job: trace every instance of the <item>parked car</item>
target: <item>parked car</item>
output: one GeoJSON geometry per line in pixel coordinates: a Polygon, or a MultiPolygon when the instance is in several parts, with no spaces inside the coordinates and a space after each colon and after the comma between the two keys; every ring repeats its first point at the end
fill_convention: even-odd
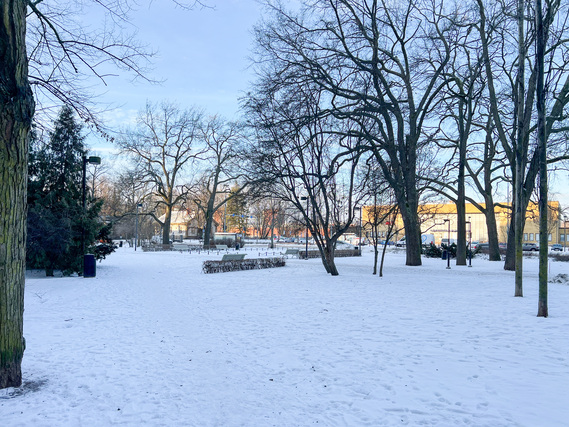
{"type": "Polygon", "coordinates": [[[523,243],[522,248],[523,251],[537,251],[539,250],[539,246],[535,243],[523,243]]]}
{"type": "Polygon", "coordinates": [[[563,251],[564,248],[563,247],[561,244],[554,244],[551,246],[551,250],[554,251],[563,251]]]}

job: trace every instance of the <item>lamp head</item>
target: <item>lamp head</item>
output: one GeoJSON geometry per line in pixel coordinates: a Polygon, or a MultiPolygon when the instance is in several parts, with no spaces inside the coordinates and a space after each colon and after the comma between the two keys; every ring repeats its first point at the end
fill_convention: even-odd
{"type": "Polygon", "coordinates": [[[87,162],[91,164],[101,164],[101,158],[97,156],[91,156],[87,158],[87,162]]]}

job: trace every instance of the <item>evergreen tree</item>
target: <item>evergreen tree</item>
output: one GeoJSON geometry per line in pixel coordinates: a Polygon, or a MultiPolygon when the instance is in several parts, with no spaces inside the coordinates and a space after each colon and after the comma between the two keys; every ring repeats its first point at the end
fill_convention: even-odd
{"type": "Polygon", "coordinates": [[[83,256],[82,241],[83,227],[85,231],[85,241],[90,245],[98,235],[102,225],[97,218],[103,202],[89,199],[85,213],[82,206],[82,168],[85,151],[81,125],[76,121],[71,107],[65,106],[61,110],[47,141],[43,141],[32,134],[30,150],[28,193],[28,208],[27,268],[46,269],[46,275],[52,275],[54,269],[60,269],[66,274],[82,271],[83,256]]]}
{"type": "Polygon", "coordinates": [[[228,199],[226,207],[227,223],[227,231],[242,232],[246,230],[247,220],[247,203],[245,195],[242,193],[238,193],[239,189],[239,186],[234,186],[231,190],[232,196],[228,199]]]}

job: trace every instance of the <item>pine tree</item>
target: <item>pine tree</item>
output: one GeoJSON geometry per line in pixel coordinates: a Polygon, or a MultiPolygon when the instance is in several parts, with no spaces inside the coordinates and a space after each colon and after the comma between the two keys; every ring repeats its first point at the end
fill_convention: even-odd
{"type": "MultiPolygon", "coordinates": [[[[227,224],[227,230],[242,232],[246,229],[247,221],[247,202],[244,193],[234,194],[228,201],[226,206],[227,224]]],[[[236,186],[231,189],[231,193],[237,193],[240,187],[236,186]]]]}
{"type": "Polygon", "coordinates": [[[30,151],[28,193],[28,218],[27,263],[28,268],[46,269],[46,275],[51,275],[56,268],[67,274],[82,272],[83,254],[81,235],[85,228],[85,242],[94,242],[102,226],[97,218],[103,202],[90,200],[85,211],[82,206],[82,164],[85,151],[81,125],[76,121],[71,107],[63,106],[46,143],[33,136],[30,151]]]}

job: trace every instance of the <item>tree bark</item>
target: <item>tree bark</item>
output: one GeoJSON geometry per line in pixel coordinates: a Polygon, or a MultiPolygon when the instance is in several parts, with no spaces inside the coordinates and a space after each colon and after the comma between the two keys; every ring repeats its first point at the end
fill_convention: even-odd
{"type": "Polygon", "coordinates": [[[168,204],[166,206],[165,214],[165,218],[164,222],[162,226],[162,242],[165,246],[166,245],[170,243],[170,233],[171,221],[172,209],[172,205],[168,204]]]}
{"type": "Polygon", "coordinates": [[[496,219],[494,206],[492,201],[486,204],[485,216],[488,233],[489,253],[489,261],[500,261],[501,259],[496,219]]]}
{"type": "Polygon", "coordinates": [[[327,272],[333,276],[338,276],[339,273],[335,264],[334,255],[334,244],[329,244],[324,247],[324,256],[322,259],[325,268],[327,272]]]}
{"type": "Polygon", "coordinates": [[[524,164],[524,121],[525,79],[525,64],[526,52],[525,48],[524,15],[524,10],[525,0],[518,0],[518,9],[517,13],[518,25],[518,72],[516,81],[517,97],[517,103],[516,107],[517,113],[516,135],[515,162],[514,197],[514,209],[515,213],[514,230],[515,254],[515,297],[523,297],[523,257],[522,246],[524,210],[522,210],[523,198],[524,164]]]}
{"type": "Polygon", "coordinates": [[[547,269],[548,255],[548,199],[547,168],[547,139],[545,119],[544,65],[545,49],[546,36],[544,32],[542,8],[542,0],[535,0],[536,14],[536,41],[537,91],[536,102],[538,118],[537,129],[537,134],[539,157],[539,229],[540,233],[539,268],[539,280],[538,317],[548,317],[548,273],[547,269]]]}
{"type": "Polygon", "coordinates": [[[0,25],[0,129],[0,217],[0,388],[20,386],[22,381],[21,364],[25,347],[25,341],[23,337],[23,323],[26,245],[26,209],[28,136],[34,111],[34,102],[28,79],[28,72],[25,40],[26,24],[26,2],[18,0],[0,2],[3,21],[0,25]]]}

